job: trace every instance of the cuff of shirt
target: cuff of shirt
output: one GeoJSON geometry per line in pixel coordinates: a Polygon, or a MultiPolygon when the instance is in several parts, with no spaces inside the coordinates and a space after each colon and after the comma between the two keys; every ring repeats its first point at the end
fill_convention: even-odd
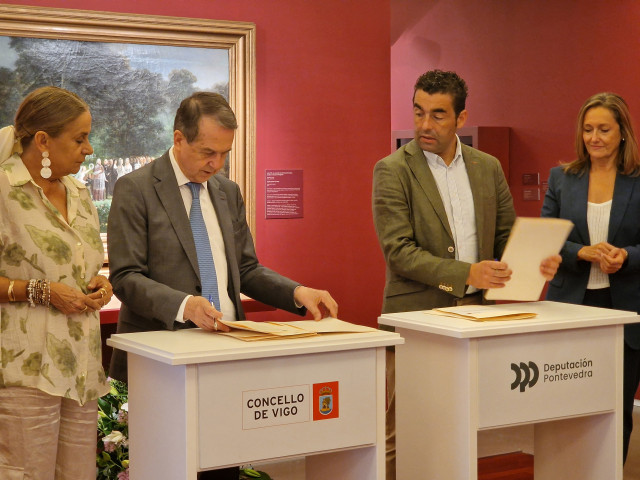
{"type": "Polygon", "coordinates": [[[180,323],[185,323],[186,321],[184,318],[184,312],[187,300],[193,296],[191,295],[187,295],[182,302],[178,311],[177,314],[175,321],[179,322],[180,323]]]}
{"type": "Polygon", "coordinates": [[[299,309],[304,307],[305,306],[300,304],[296,301],[295,296],[295,290],[298,288],[302,287],[302,285],[299,285],[295,287],[294,292],[294,298],[293,298],[295,306],[299,309]]]}

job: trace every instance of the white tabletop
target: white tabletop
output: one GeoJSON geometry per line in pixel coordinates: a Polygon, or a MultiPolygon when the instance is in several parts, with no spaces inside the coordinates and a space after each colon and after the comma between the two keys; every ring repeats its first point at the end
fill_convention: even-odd
{"type": "Polygon", "coordinates": [[[633,323],[640,322],[640,317],[634,312],[625,311],[546,301],[537,302],[504,304],[493,305],[497,309],[518,310],[537,313],[536,317],[527,319],[504,321],[490,321],[480,322],[436,315],[429,311],[419,311],[384,314],[378,318],[379,324],[396,327],[460,338],[472,338],[534,332],[633,323]]]}
{"type": "Polygon", "coordinates": [[[374,330],[362,333],[343,333],[321,334],[309,337],[281,340],[268,340],[248,342],[195,328],[175,331],[157,331],[121,334],[114,334],[107,340],[107,344],[113,347],[172,365],[213,362],[325,352],[390,346],[404,343],[403,339],[396,333],[374,330]]]}

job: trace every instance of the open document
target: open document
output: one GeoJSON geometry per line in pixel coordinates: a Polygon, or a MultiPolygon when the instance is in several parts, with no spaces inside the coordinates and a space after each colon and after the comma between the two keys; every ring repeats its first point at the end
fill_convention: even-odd
{"type": "Polygon", "coordinates": [[[217,320],[232,329],[230,332],[218,332],[221,334],[234,337],[244,341],[250,341],[295,338],[317,335],[323,333],[353,333],[377,331],[376,329],[347,322],[332,317],[328,317],[319,321],[309,320],[282,322],[227,321],[217,320]]]}
{"type": "Polygon", "coordinates": [[[492,300],[535,301],[539,300],[545,281],[539,269],[540,264],[545,258],[559,253],[573,227],[573,223],[567,219],[518,217],[515,222],[506,245],[501,261],[507,263],[513,272],[511,278],[503,288],[485,290],[485,299],[492,300]]]}

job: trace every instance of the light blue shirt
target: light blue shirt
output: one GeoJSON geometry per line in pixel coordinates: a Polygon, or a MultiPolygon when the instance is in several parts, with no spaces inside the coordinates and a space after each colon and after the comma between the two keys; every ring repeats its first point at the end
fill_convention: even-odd
{"type": "MultiPolygon", "coordinates": [[[[472,192],[466,168],[463,158],[459,139],[456,134],[457,145],[454,159],[448,167],[440,156],[431,152],[423,151],[427,160],[428,165],[435,179],[440,196],[443,202],[455,245],[455,259],[472,264],[478,262],[478,245],[474,203],[472,192]]],[[[470,286],[467,293],[471,293],[478,290],[470,286]]]]}

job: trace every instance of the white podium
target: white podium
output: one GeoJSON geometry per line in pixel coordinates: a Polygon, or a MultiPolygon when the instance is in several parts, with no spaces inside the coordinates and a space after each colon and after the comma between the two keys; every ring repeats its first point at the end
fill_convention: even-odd
{"type": "Polygon", "coordinates": [[[398,334],[386,332],[327,334],[298,339],[246,342],[196,329],[188,329],[174,332],[162,331],[113,335],[106,343],[128,352],[129,399],[130,473],[132,480],[195,480],[199,471],[269,460],[305,456],[307,479],[384,479],[385,347],[403,343],[398,334]]]}
{"type": "Polygon", "coordinates": [[[640,318],[633,312],[603,309],[551,302],[536,302],[513,305],[506,304],[495,307],[509,309],[518,308],[536,312],[539,316],[527,320],[476,322],[433,315],[422,311],[381,315],[378,323],[391,326],[405,339],[405,345],[396,348],[397,479],[421,478],[433,480],[477,480],[478,431],[534,423],[534,470],[536,479],[551,480],[579,479],[583,480],[622,479],[622,416],[623,324],[638,322],[640,318]]]}

